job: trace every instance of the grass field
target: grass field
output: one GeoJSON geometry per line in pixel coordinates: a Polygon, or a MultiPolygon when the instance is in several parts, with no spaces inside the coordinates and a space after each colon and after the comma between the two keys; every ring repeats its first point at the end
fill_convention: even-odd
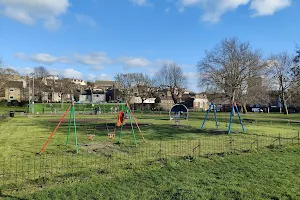
{"type": "Polygon", "coordinates": [[[47,188],[40,188],[34,191],[23,190],[16,192],[2,192],[0,198],[7,199],[96,199],[250,199],[299,199],[300,195],[299,186],[300,182],[299,161],[298,159],[300,151],[299,147],[283,149],[264,150],[256,153],[236,155],[229,155],[223,158],[217,157],[203,158],[197,159],[192,162],[180,159],[176,159],[166,160],[163,164],[159,163],[153,163],[146,168],[134,170],[127,170],[127,173],[115,174],[110,178],[97,174],[88,178],[63,184],[59,183],[47,188]]]}
{"type": "MultiPolygon", "coordinates": [[[[65,192],[72,200],[75,194],[80,199],[84,198],[79,192],[94,198],[94,194],[100,195],[99,199],[110,199],[105,196],[112,196],[114,200],[122,197],[139,199],[177,199],[209,198],[213,199],[228,198],[244,199],[263,198],[268,199],[272,198],[287,199],[295,199],[299,193],[293,192],[295,185],[285,186],[281,190],[271,187],[263,187],[264,183],[274,178],[277,170],[279,175],[278,184],[287,182],[280,174],[285,173],[287,177],[299,176],[290,165],[296,167],[295,154],[299,153],[299,149],[275,150],[268,150],[262,154],[243,154],[239,156],[231,156],[223,158],[206,159],[199,157],[208,154],[227,152],[237,149],[250,148],[252,153],[258,147],[291,143],[283,138],[294,138],[297,145],[300,129],[299,114],[286,115],[276,114],[254,114],[242,115],[244,120],[247,133],[241,133],[241,127],[235,117],[230,138],[226,133],[230,113],[218,113],[219,130],[216,130],[211,114],[203,131],[199,130],[204,117],[204,113],[190,113],[189,121],[181,120],[179,126],[175,126],[166,113],[154,112],[134,112],[147,143],[144,143],[136,127],[135,132],[138,139],[138,147],[134,146],[130,127],[125,127],[120,145],[115,145],[116,139],[112,140],[107,137],[108,131],[113,132],[117,114],[83,115],[76,115],[76,121],[80,155],[87,155],[84,159],[86,163],[96,163],[76,172],[76,178],[63,180],[71,183],[69,188],[57,183],[59,177],[69,173],[70,169],[66,168],[58,172],[53,179],[47,181],[47,190],[40,192],[36,192],[40,189],[34,187],[34,183],[28,183],[32,188],[23,190],[21,196],[28,198],[43,199],[47,196],[53,199],[65,198],[65,192]],[[188,163],[183,158],[187,155],[198,158],[188,163]],[[104,176],[96,176],[97,173],[89,173],[102,169],[104,176]],[[93,142],[88,139],[88,134],[96,134],[93,142]],[[176,174],[183,179],[178,181],[171,174],[176,174]],[[235,185],[225,186],[227,179],[235,185]],[[90,178],[82,183],[81,176],[90,178]],[[247,181],[251,187],[251,191],[247,191],[247,181]],[[222,174],[226,167],[229,173],[222,174]],[[137,183],[143,192],[138,192],[137,183]],[[268,138],[254,134],[272,136],[268,138]],[[240,167],[235,175],[236,165],[240,167]],[[277,162],[283,164],[282,170],[277,162]],[[253,171],[264,171],[257,174],[253,171]],[[270,171],[273,165],[277,167],[270,171]],[[127,182],[135,186],[130,185],[125,186],[127,182]],[[272,196],[263,196],[267,193],[272,196]],[[260,188],[255,190],[255,185],[260,188]],[[98,160],[102,164],[96,164],[98,160]],[[259,183],[254,181],[261,179],[259,183]],[[155,194],[153,190],[159,190],[155,194]],[[159,157],[160,162],[156,163],[159,157]],[[107,156],[111,157],[107,161],[107,156]],[[129,166],[134,164],[134,168],[129,166]],[[195,180],[197,184],[193,186],[195,180]],[[258,163],[253,162],[257,159],[258,163]],[[196,146],[201,143],[200,147],[196,146]]],[[[16,117],[0,121],[0,171],[11,170],[10,164],[24,163],[24,159],[17,160],[13,155],[29,157],[35,157],[58,122],[62,115],[39,115],[19,116],[17,113],[16,117]]],[[[68,128],[68,120],[65,120],[58,129],[43,155],[51,157],[51,162],[45,164],[46,173],[65,165],[69,162],[69,167],[78,164],[78,156],[73,157],[75,148],[73,136],[69,145],[65,145],[68,128]],[[63,152],[65,157],[60,158],[53,156],[63,152]],[[62,159],[54,166],[56,158],[62,159]]],[[[25,160],[28,176],[33,174],[32,164],[25,160]]],[[[15,185],[11,185],[10,178],[4,176],[9,182],[2,188],[8,189],[15,185]]],[[[13,192],[3,192],[2,197],[13,195],[19,195],[13,192]]],[[[12,168],[20,173],[22,164],[12,168]]]]}

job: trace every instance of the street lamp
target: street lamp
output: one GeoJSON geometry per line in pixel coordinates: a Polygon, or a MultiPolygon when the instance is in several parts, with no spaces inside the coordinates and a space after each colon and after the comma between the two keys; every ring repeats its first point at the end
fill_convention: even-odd
{"type": "Polygon", "coordinates": [[[35,74],[36,73],[30,73],[30,75],[31,75],[33,80],[32,87],[32,92],[31,105],[30,104],[32,114],[34,114],[34,80],[35,76],[34,78],[35,74]]]}

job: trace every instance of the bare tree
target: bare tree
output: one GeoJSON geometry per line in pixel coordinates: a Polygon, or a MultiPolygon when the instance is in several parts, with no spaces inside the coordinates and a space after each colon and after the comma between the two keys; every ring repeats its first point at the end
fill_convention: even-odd
{"type": "Polygon", "coordinates": [[[15,70],[10,68],[2,67],[0,67],[0,89],[4,87],[7,82],[10,81],[15,80],[18,76],[19,78],[19,73],[15,70]]]}
{"type": "MultiPolygon", "coordinates": [[[[210,51],[206,50],[205,52],[205,56],[202,60],[198,62],[197,69],[199,77],[199,86],[213,88],[217,91],[219,91],[226,94],[227,98],[233,102],[244,93],[247,91],[247,88],[252,78],[261,76],[261,70],[266,66],[261,60],[261,55],[260,51],[256,50],[252,50],[248,42],[241,42],[236,38],[223,39],[220,44],[210,51]]],[[[246,104],[246,97],[248,96],[244,96],[244,101],[246,104]]]]}
{"type": "Polygon", "coordinates": [[[118,84],[118,87],[121,95],[124,99],[125,101],[129,101],[132,96],[133,96],[132,91],[133,86],[134,84],[132,80],[133,80],[133,74],[129,73],[127,74],[119,73],[115,75],[115,80],[118,84]]]}
{"type": "Polygon", "coordinates": [[[39,66],[41,67],[35,67],[32,74],[34,79],[34,84],[35,90],[39,98],[38,101],[42,101],[43,93],[44,91],[48,89],[47,86],[45,79],[49,74],[49,73],[45,67],[39,66]]]}
{"type": "Polygon", "coordinates": [[[147,98],[151,96],[152,89],[153,87],[153,83],[149,76],[145,75],[142,73],[120,73],[115,76],[115,80],[117,83],[122,96],[126,100],[124,101],[129,101],[131,97],[137,95],[141,97],[143,99],[147,98]]]}
{"type": "Polygon", "coordinates": [[[64,99],[65,96],[69,94],[73,95],[74,94],[74,90],[76,90],[76,84],[72,82],[67,78],[61,78],[58,82],[56,86],[56,90],[60,93],[61,97],[61,107],[63,107],[64,99]]]}
{"type": "Polygon", "coordinates": [[[263,83],[266,82],[265,77],[255,76],[251,76],[246,79],[246,85],[248,85],[244,88],[245,89],[240,91],[239,98],[244,113],[247,113],[247,104],[257,104],[264,105],[268,104],[270,100],[268,92],[270,88],[269,89],[268,84],[263,83]]]}
{"type": "Polygon", "coordinates": [[[293,68],[292,70],[294,75],[297,82],[297,85],[300,86],[300,48],[297,44],[296,47],[295,52],[296,54],[293,60],[294,64],[293,68]]]}
{"type": "Polygon", "coordinates": [[[291,86],[295,83],[295,73],[293,72],[294,66],[293,61],[293,57],[286,52],[283,52],[278,54],[270,56],[269,66],[272,73],[273,78],[275,78],[277,86],[278,85],[279,86],[281,101],[282,104],[286,114],[288,114],[287,102],[289,90],[291,86]]]}
{"type": "Polygon", "coordinates": [[[182,67],[181,67],[177,64],[174,62],[169,64],[165,64],[160,68],[156,74],[154,79],[155,83],[158,87],[167,88],[170,90],[175,105],[178,101],[179,96],[187,86],[187,77],[184,73],[182,67]]]}
{"type": "Polygon", "coordinates": [[[45,77],[49,76],[49,72],[45,67],[41,66],[40,67],[36,67],[34,68],[34,72],[33,72],[35,76],[35,78],[39,79],[37,78],[39,78],[43,79],[41,78],[47,78],[45,77]]]}

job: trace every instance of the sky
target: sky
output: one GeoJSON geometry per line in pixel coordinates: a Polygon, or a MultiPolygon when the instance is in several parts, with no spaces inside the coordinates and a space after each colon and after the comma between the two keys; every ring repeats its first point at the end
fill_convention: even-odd
{"type": "Polygon", "coordinates": [[[268,57],[271,53],[279,53],[285,51],[293,53],[296,43],[300,44],[300,0],[295,0],[0,0],[0,56],[4,65],[15,69],[24,75],[31,72],[34,67],[43,66],[48,69],[51,74],[66,77],[83,79],[87,81],[104,80],[114,80],[115,73],[122,73],[141,72],[153,77],[158,70],[165,63],[175,62],[183,68],[184,72],[189,79],[188,89],[197,92],[202,91],[197,85],[197,64],[205,55],[205,51],[213,48],[225,38],[236,37],[243,42],[249,42],[253,48],[262,50],[264,57],[268,57]]]}

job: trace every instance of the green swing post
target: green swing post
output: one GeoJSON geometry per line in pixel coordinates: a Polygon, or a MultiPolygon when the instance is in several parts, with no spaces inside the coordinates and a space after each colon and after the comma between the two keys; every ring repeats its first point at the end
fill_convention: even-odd
{"type": "Polygon", "coordinates": [[[74,102],[72,102],[72,105],[70,115],[68,129],[68,133],[66,141],[66,145],[68,145],[70,133],[71,131],[72,117],[73,119],[74,132],[75,144],[76,148],[76,152],[77,154],[79,150],[78,146],[78,142],[77,133],[76,124],[75,113],[74,102]]]}
{"type": "Polygon", "coordinates": [[[75,144],[76,148],[76,152],[77,154],[79,150],[78,145],[77,130],[76,125],[75,112],[74,103],[73,105],[73,117],[74,121],[73,119],[74,125],[74,132],[75,144]]]}
{"type": "MultiPolygon", "coordinates": [[[[132,117],[130,111],[128,107],[125,103],[122,103],[121,107],[124,112],[124,118],[126,113],[127,113],[129,117],[130,122],[132,131],[131,130],[134,140],[134,144],[137,145],[137,142],[134,129],[133,126],[133,122],[132,117]]],[[[123,119],[122,124],[120,128],[120,132],[118,136],[118,143],[120,143],[120,140],[123,133],[123,129],[124,121],[123,119]]]]}
{"type": "Polygon", "coordinates": [[[72,105],[70,113],[69,121],[68,128],[68,132],[66,140],[66,145],[68,145],[68,142],[70,134],[71,127],[72,117],[73,109],[73,105],[72,105]]]}
{"type": "Polygon", "coordinates": [[[134,140],[134,144],[137,145],[137,142],[135,134],[134,127],[133,129],[132,117],[130,113],[129,108],[127,108],[126,112],[128,113],[130,120],[131,127],[132,129],[132,133],[134,140]]]}

